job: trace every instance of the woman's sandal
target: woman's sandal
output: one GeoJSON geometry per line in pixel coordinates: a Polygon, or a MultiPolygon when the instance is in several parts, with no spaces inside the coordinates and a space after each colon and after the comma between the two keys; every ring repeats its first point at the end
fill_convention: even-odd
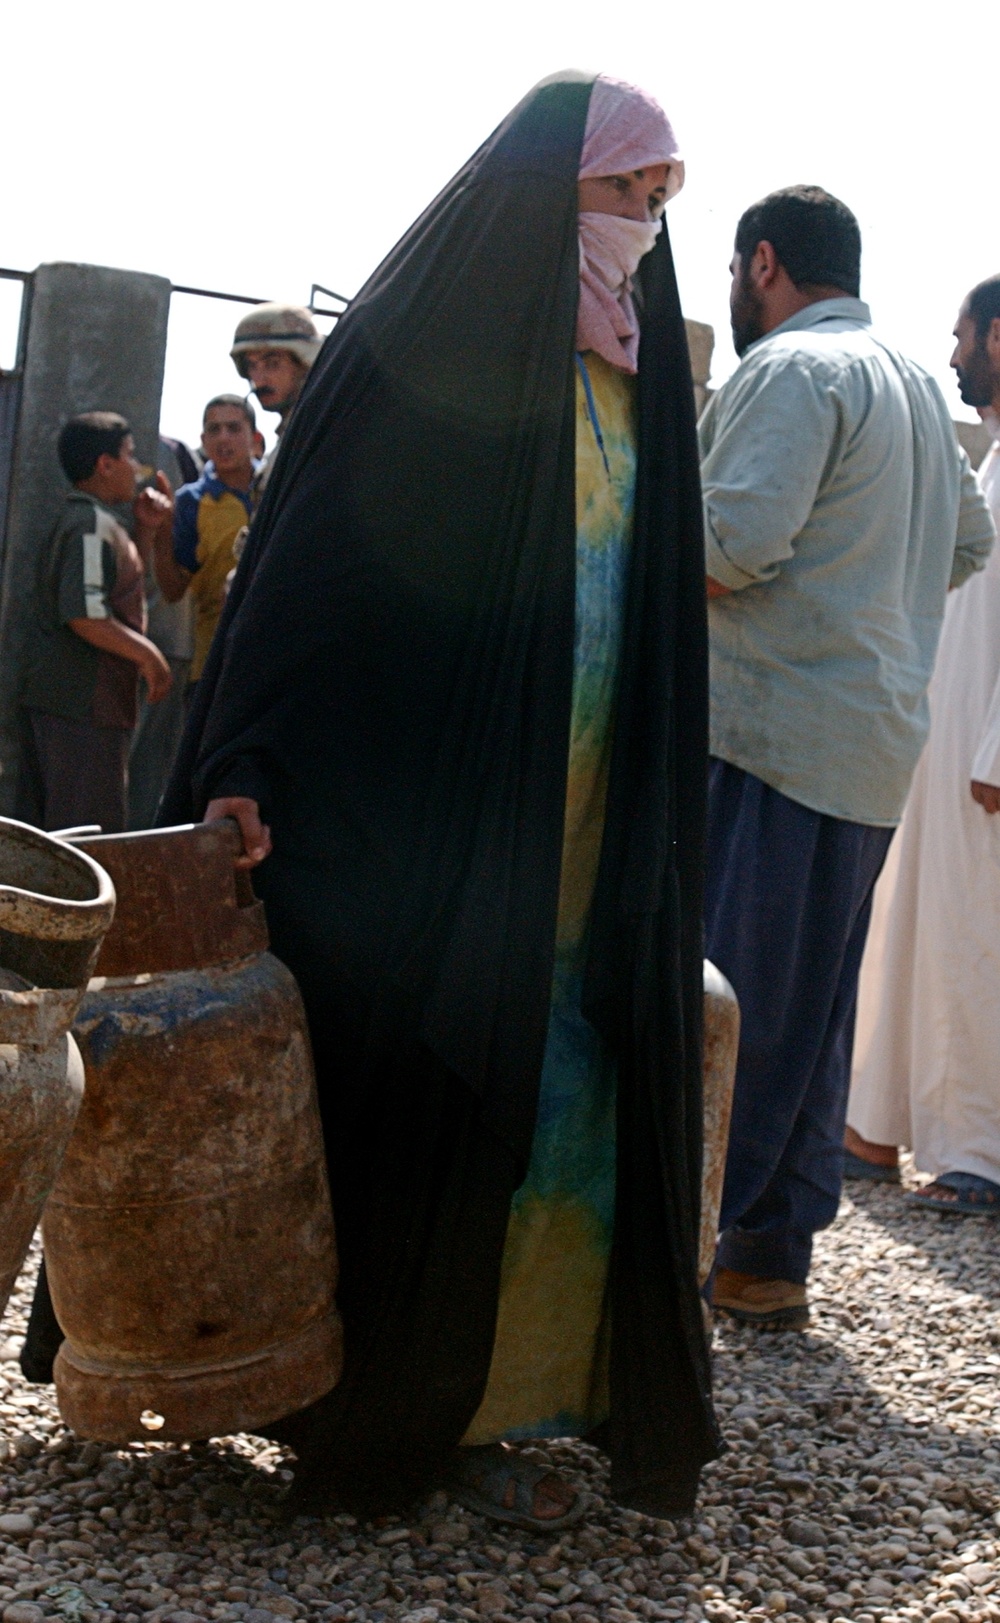
{"type": "Polygon", "coordinates": [[[905,1198],[911,1204],[946,1213],[973,1215],[1000,1216],[1000,1185],[977,1175],[961,1172],[950,1172],[942,1175],[919,1190],[908,1193],[905,1198]]]}
{"type": "Polygon", "coordinates": [[[542,1481],[557,1475],[550,1467],[538,1464],[503,1444],[459,1449],[448,1474],[447,1487],[453,1498],[467,1509],[498,1522],[508,1523],[529,1531],[543,1533],[558,1533],[578,1522],[584,1515],[586,1507],[583,1495],[578,1493],[564,1514],[548,1518],[534,1515],[535,1491],[542,1481]]]}

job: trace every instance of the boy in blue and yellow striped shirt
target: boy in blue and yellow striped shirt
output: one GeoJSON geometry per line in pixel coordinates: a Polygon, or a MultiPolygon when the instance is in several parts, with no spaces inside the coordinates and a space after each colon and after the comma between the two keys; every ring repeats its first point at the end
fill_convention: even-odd
{"type": "Polygon", "coordinates": [[[208,460],[199,480],[181,487],[176,494],[173,533],[155,551],[155,570],[161,591],[168,601],[177,601],[189,588],[195,607],[195,640],[190,682],[195,683],[201,675],[225,600],[226,579],[236,563],[232,544],[251,516],[250,488],[255,468],[253,457],[255,418],[252,405],[240,396],[227,394],[214,397],[204,409],[202,444],[208,460]]]}

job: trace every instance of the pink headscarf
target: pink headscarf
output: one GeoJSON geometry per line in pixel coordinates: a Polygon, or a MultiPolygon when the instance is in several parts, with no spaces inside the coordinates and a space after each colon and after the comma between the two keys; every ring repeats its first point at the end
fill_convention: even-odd
{"type": "MultiPolygon", "coordinates": [[[[595,350],[612,364],[629,373],[637,372],[638,327],[631,295],[631,278],[642,256],[653,247],[661,223],[638,221],[600,213],[584,212],[579,215],[580,287],[576,344],[578,350],[595,350]]],[[[667,198],[674,196],[684,183],[684,166],[670,122],[655,99],[637,87],[600,75],[592,88],[578,178],[585,179],[631,172],[665,162],[668,166],[667,198]]]]}

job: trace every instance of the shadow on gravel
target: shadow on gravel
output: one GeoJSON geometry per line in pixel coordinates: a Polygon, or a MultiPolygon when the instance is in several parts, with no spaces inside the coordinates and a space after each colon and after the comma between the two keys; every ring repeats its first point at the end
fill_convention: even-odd
{"type": "MultiPolygon", "coordinates": [[[[994,1311],[1000,1306],[1000,1218],[988,1216],[967,1216],[927,1210],[906,1201],[906,1186],[866,1185],[851,1180],[845,1186],[845,1194],[858,1210],[883,1231],[890,1243],[904,1247],[909,1268],[927,1266],[957,1291],[970,1291],[983,1296],[994,1311]]],[[[1000,1332],[1000,1321],[994,1321],[994,1327],[1000,1332]]]]}
{"type": "MultiPolygon", "coordinates": [[[[565,1439],[525,1450],[565,1473],[588,1498],[584,1522],[559,1537],[534,1536],[488,1523],[433,1495],[408,1517],[362,1526],[349,1517],[285,1521],[282,1503],[292,1476],[288,1454],[261,1439],[241,1436],[190,1447],[149,1444],[117,1451],[64,1434],[48,1388],[25,1388],[13,1363],[1,1366],[0,1459],[11,1437],[11,1456],[0,1468],[0,1611],[4,1623],[201,1623],[447,1623],[507,1618],[512,1623],[776,1623],[785,1615],[825,1623],[1000,1623],[1000,1413],[995,1406],[1000,1374],[1000,1227],[941,1217],[907,1207],[897,1190],[851,1186],[836,1225],[819,1239],[811,1292],[815,1324],[805,1333],[764,1334],[719,1321],[714,1348],[717,1400],[728,1451],[706,1471],[696,1514],[689,1521],[652,1522],[606,1501],[606,1461],[591,1448],[565,1439]]],[[[30,1301],[30,1278],[24,1277],[19,1300],[30,1301]]]]}
{"type": "MultiPolygon", "coordinates": [[[[998,1472],[994,1427],[963,1424],[953,1430],[939,1420],[908,1422],[888,1393],[878,1390],[857,1358],[868,1350],[840,1344],[867,1338],[855,1319],[851,1330],[843,1323],[848,1311],[820,1309],[814,1331],[772,1336],[720,1326],[716,1336],[715,1369],[728,1452],[707,1474],[701,1512],[720,1508],[722,1526],[716,1530],[720,1574],[728,1551],[728,1570],[751,1608],[768,1598],[753,1569],[768,1574],[789,1612],[883,1616],[925,1596],[936,1578],[957,1573],[970,1546],[973,1566],[978,1544],[997,1538],[998,1472]],[[991,1449],[993,1470],[982,1455],[991,1449]]],[[[972,1588],[959,1576],[953,1580],[968,1596],[972,1588]]],[[[894,1347],[897,1339],[884,1334],[877,1339],[894,1347]]]]}

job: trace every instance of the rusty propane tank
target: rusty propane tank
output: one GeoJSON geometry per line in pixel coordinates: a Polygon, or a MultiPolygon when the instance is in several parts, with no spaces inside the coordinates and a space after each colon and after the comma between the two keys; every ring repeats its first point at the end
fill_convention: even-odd
{"type": "Polygon", "coordinates": [[[54,1368],[62,1418],[81,1437],[119,1443],[138,1439],[191,1440],[255,1429],[311,1402],[335,1386],[341,1370],[343,1337],[334,1301],[336,1251],[315,1082],[302,1002],[292,975],[269,951],[262,907],[233,863],[241,843],[234,825],[222,823],[79,841],[114,877],[120,905],[75,1028],[86,1068],[86,1098],[43,1224],[45,1254],[53,1305],[65,1337],[54,1368]]]}
{"type": "Polygon", "coordinates": [[[716,1251],[738,1051],[740,1020],[739,1006],[731,984],[710,961],[705,960],[703,973],[704,1003],[703,1101],[704,1119],[703,1142],[703,1167],[699,1253],[699,1283],[704,1284],[712,1269],[716,1251]]]}
{"type": "Polygon", "coordinates": [[[0,819],[0,1311],[2,1315],[72,1132],[83,1090],[83,1067],[70,1029],[116,905],[110,878],[90,858],[43,832],[12,820],[0,819]]]}

